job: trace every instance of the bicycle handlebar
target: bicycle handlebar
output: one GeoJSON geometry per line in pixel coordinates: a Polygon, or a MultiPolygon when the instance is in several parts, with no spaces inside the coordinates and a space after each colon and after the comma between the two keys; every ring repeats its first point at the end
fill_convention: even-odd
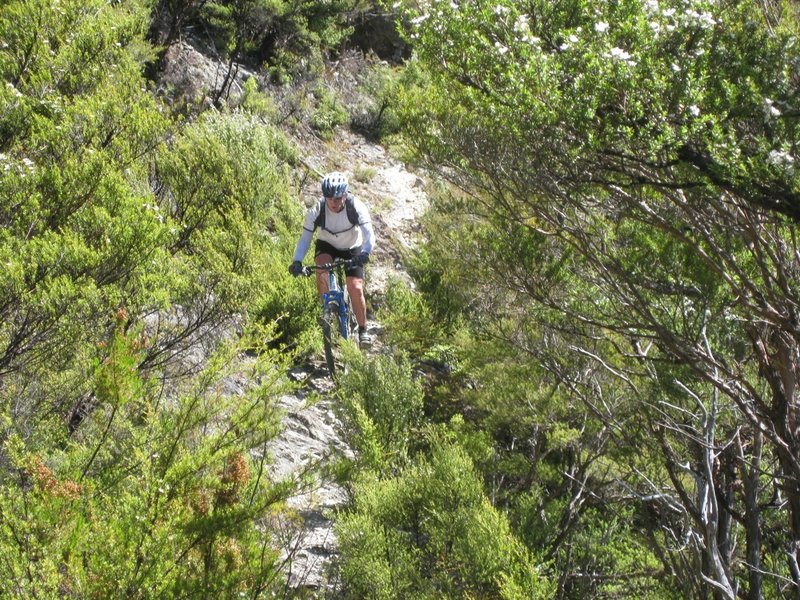
{"type": "Polygon", "coordinates": [[[355,259],[349,259],[335,258],[333,262],[319,265],[303,265],[302,270],[303,275],[309,276],[316,271],[329,271],[338,267],[347,268],[356,264],[355,259]]]}

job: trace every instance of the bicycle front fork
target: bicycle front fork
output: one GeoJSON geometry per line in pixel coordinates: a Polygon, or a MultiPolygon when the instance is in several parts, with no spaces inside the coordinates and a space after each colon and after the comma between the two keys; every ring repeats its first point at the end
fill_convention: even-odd
{"type": "Polygon", "coordinates": [[[347,308],[344,293],[340,290],[331,290],[323,295],[323,302],[326,310],[331,309],[338,319],[340,332],[344,339],[348,339],[347,322],[347,308]]]}

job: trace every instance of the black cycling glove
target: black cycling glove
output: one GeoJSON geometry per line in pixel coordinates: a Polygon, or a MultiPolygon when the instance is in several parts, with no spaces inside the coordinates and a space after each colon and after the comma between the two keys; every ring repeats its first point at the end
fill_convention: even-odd
{"type": "Polygon", "coordinates": [[[302,263],[299,261],[293,261],[289,266],[289,273],[296,277],[302,274],[303,270],[302,263]]]}

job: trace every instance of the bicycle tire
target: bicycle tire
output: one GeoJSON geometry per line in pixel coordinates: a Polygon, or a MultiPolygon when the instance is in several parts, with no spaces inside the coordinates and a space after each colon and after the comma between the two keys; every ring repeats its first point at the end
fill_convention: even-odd
{"type": "Polygon", "coordinates": [[[348,338],[354,341],[356,346],[360,348],[360,341],[358,335],[358,324],[356,319],[355,314],[348,306],[347,317],[347,324],[348,338]]]}
{"type": "Polygon", "coordinates": [[[340,335],[338,327],[338,315],[334,314],[331,310],[326,310],[323,315],[321,322],[323,337],[324,351],[326,363],[330,376],[333,377],[336,371],[336,360],[335,351],[340,335]]]}
{"type": "Polygon", "coordinates": [[[344,327],[347,332],[347,339],[354,341],[356,347],[360,348],[360,341],[358,337],[358,325],[355,314],[352,308],[352,305],[349,294],[345,287],[344,293],[344,297],[347,308],[345,318],[344,327]]]}

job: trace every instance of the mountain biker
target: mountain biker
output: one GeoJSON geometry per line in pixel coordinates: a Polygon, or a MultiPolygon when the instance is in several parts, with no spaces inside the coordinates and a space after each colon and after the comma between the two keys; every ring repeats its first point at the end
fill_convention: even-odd
{"type": "MultiPolygon", "coordinates": [[[[354,259],[354,264],[346,269],[346,283],[352,306],[359,328],[358,332],[360,345],[369,345],[374,339],[368,332],[366,325],[366,305],[363,288],[364,266],[369,260],[370,253],[373,249],[375,238],[369,211],[365,204],[348,192],[348,179],[344,173],[332,172],[325,175],[321,181],[322,199],[309,209],[306,215],[301,236],[297,244],[289,271],[295,277],[302,273],[302,262],[309,248],[315,231],[319,229],[315,246],[315,264],[320,265],[332,262],[333,258],[354,259]]],[[[329,288],[328,271],[316,271],[316,286],[321,297],[329,288]]]]}

